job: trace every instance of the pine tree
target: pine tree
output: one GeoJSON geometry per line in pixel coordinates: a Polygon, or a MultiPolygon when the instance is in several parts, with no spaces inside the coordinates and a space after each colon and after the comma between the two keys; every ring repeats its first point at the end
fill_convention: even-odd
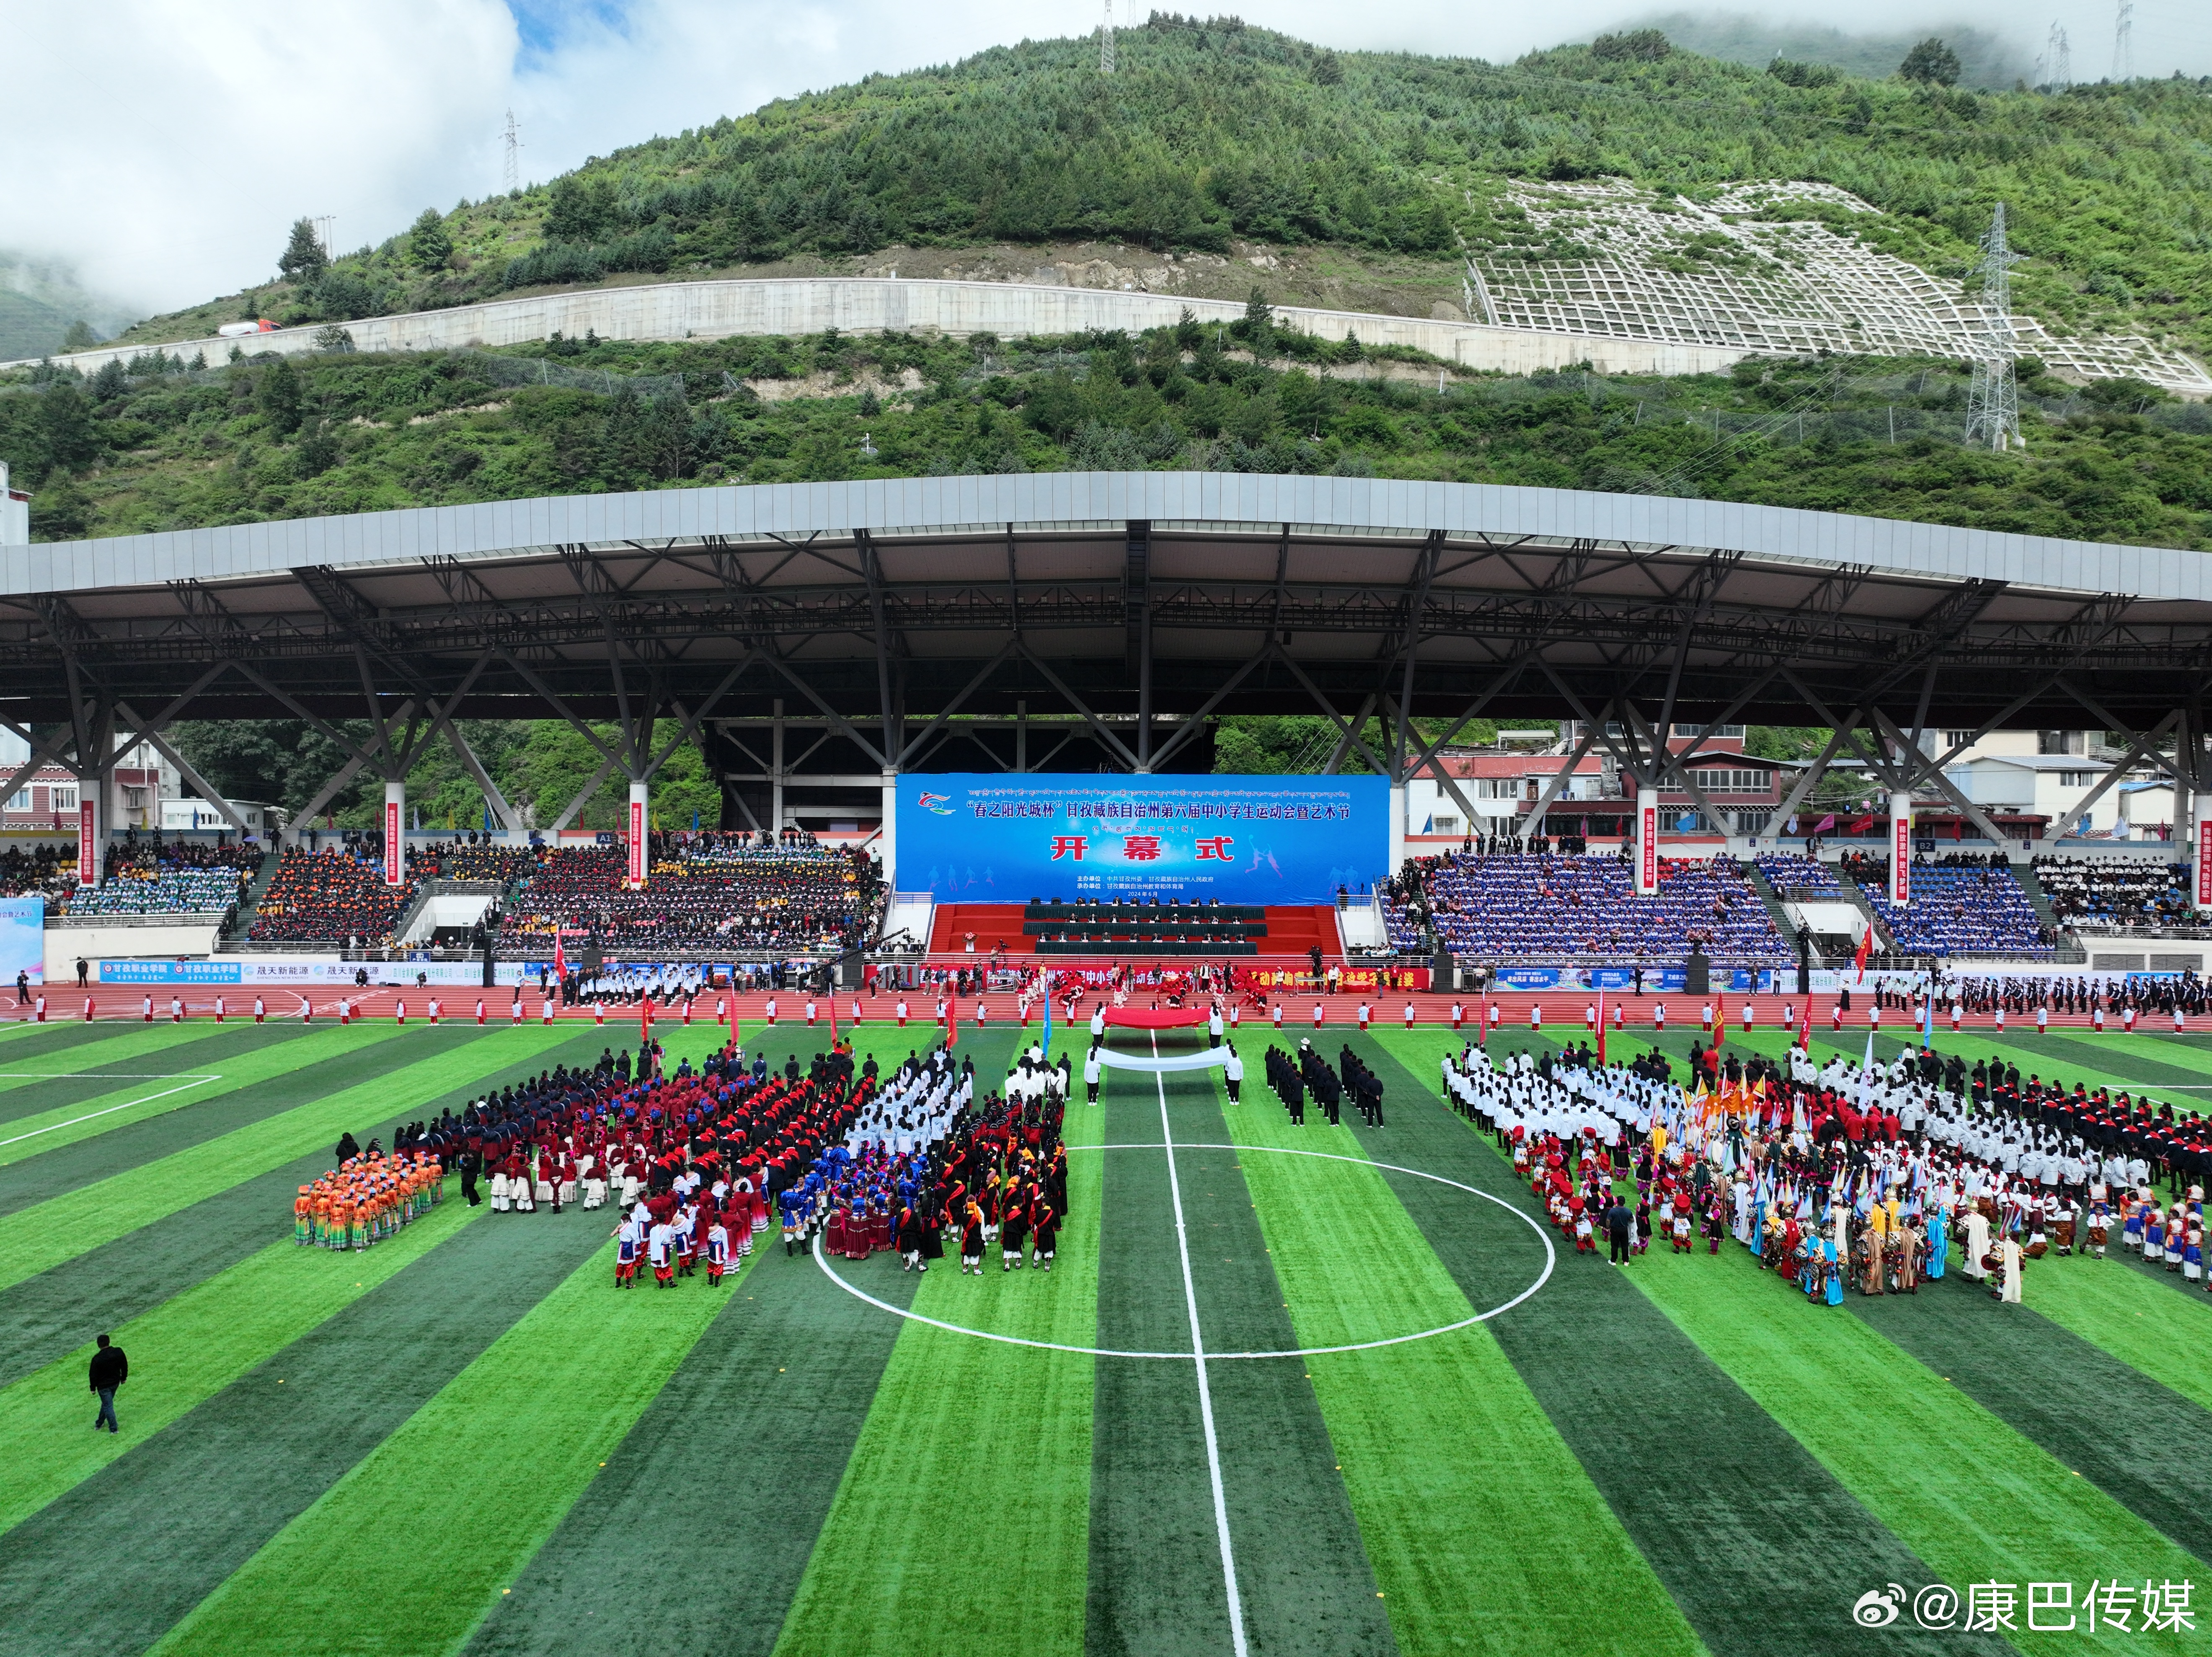
{"type": "Polygon", "coordinates": [[[72,470],[97,458],[100,448],[89,404],[72,383],[62,381],[50,385],[39,395],[39,438],[45,470],[72,470]]]}
{"type": "Polygon", "coordinates": [[[1913,46],[1899,67],[1898,74],[1905,80],[1948,87],[1956,84],[1961,72],[1961,64],[1957,53],[1938,37],[1929,37],[1913,46]]]}
{"type": "Polygon", "coordinates": [[[304,286],[313,284],[327,267],[328,260],[310,220],[303,216],[294,222],[287,245],[276,264],[281,274],[288,280],[304,286]]]}
{"type": "Polygon", "coordinates": [[[1263,290],[1255,287],[1250,291],[1244,313],[1237,328],[1255,358],[1264,358],[1271,354],[1274,324],[1272,307],[1263,290]]]}
{"type": "Polygon", "coordinates": [[[286,437],[300,427],[301,396],[298,376],[287,359],[280,356],[262,371],[255,389],[256,406],[272,434],[286,437]]]}
{"type": "Polygon", "coordinates": [[[441,216],[433,209],[425,209],[412,226],[408,235],[409,258],[417,266],[425,270],[444,269],[450,259],[453,250],[452,238],[441,216]]]}
{"type": "Polygon", "coordinates": [[[72,353],[93,349],[100,343],[98,337],[88,323],[81,319],[70,323],[63,337],[60,349],[64,353],[72,353]]]}

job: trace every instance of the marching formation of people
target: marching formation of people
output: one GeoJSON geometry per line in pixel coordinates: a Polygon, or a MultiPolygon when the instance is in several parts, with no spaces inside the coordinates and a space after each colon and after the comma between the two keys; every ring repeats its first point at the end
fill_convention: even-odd
{"type": "MultiPolygon", "coordinates": [[[[1383,1126],[1382,1081],[1345,1043],[1334,1071],[1315,1052],[1310,1039],[1301,1038],[1295,1059],[1279,1047],[1270,1045],[1264,1061],[1268,1085],[1283,1102],[1293,1124],[1303,1126],[1309,1096],[1321,1109],[1328,1125],[1340,1124],[1342,1104],[1347,1096],[1369,1127],[1383,1126]]],[[[1241,1081],[1241,1064],[1237,1065],[1237,1077],[1241,1081]]]]}
{"type": "Polygon", "coordinates": [[[1455,1109],[1497,1138],[1552,1222],[1577,1253],[1594,1253],[1600,1226],[1607,1231],[1616,1265],[1650,1247],[1655,1233],[1684,1253],[1711,1214],[1710,1181],[1698,1163],[1686,1162],[1679,1143],[1670,1149],[1663,1120],[1667,1098],[1680,1095],[1667,1080],[1667,1059],[1655,1052],[1629,1065],[1601,1065],[1586,1047],[1570,1048],[1559,1056],[1519,1053],[1494,1066],[1485,1047],[1471,1046],[1442,1060],[1444,1097],[1455,1109]],[[1632,1212],[1624,1198],[1632,1149],[1644,1149],[1638,1168],[1638,1204],[1632,1212]]]}
{"type": "Polygon", "coordinates": [[[1066,1151],[1060,1138],[1070,1081],[1066,1059],[1048,1065],[1040,1047],[1025,1051],[1007,1078],[1005,1090],[976,1102],[972,1058],[954,1067],[950,1047],[938,1047],[924,1057],[911,1053],[884,1088],[876,1108],[849,1130],[845,1142],[827,1149],[779,1199],[787,1253],[819,1243],[825,1253],[859,1261],[879,1250],[896,1249],[906,1271],[924,1272],[944,1255],[946,1238],[956,1239],[963,1275],[981,1275],[990,1245],[997,1244],[1002,1272],[1028,1266],[1050,1272],[1068,1205],[1066,1151]]]}
{"type": "Polygon", "coordinates": [[[1847,1289],[1868,1295],[1916,1292],[1922,1278],[1942,1277],[1954,1238],[1963,1248],[1966,1274],[2001,1300],[2020,1301],[2027,1262],[2049,1258],[2104,1258],[2115,1227],[2126,1247],[2200,1286],[2203,1273],[2202,1193],[2212,1157],[2212,1127],[2197,1113],[2020,1073],[2015,1065],[1905,1050],[1886,1068],[1836,1058],[1817,1066],[1802,1048],[1791,1047],[1786,1071],[1769,1059],[1724,1071],[1693,1050],[1693,1093],[1669,1085],[1664,1057],[1650,1053],[1630,1065],[1598,1066],[1586,1049],[1540,1060],[1521,1053],[1494,1066],[1480,1047],[1443,1061],[1445,1098],[1510,1146],[1516,1168],[1577,1252],[1593,1252],[1600,1229],[1611,1232],[1617,1264],[1646,1249],[1655,1234],[1680,1253],[1729,1235],[1814,1300],[1839,1305],[1847,1289]],[[1615,1187],[1632,1162],[1636,1207],[1615,1187]]]}
{"type": "Polygon", "coordinates": [[[348,1134],[340,1141],[338,1165],[310,1184],[299,1186],[295,1205],[295,1244],[344,1251],[365,1249],[394,1235],[442,1199],[445,1168],[437,1157],[424,1150],[398,1150],[388,1157],[374,1139],[363,1153],[348,1134]]]}
{"type": "Polygon", "coordinates": [[[734,1042],[694,1077],[686,1065],[633,1100],[618,1102],[628,1138],[622,1161],[623,1217],[617,1228],[617,1286],[633,1284],[641,1261],[650,1267],[657,1286],[672,1288],[705,1262],[710,1288],[750,1252],[754,1237],[768,1229],[771,1210],[787,1193],[808,1182],[830,1157],[843,1153],[843,1140],[876,1093],[878,1068],[872,1058],[856,1068],[849,1047],[835,1041],[828,1052],[817,1053],[803,1073],[796,1054],[787,1055],[781,1071],[771,1071],[764,1054],[747,1062],[734,1042]],[[644,1185],[634,1186],[633,1162],[643,1168],[644,1185]]]}

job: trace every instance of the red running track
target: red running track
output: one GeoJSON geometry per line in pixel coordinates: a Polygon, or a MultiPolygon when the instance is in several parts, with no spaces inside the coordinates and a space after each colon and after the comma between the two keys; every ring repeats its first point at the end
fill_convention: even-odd
{"type": "MultiPolygon", "coordinates": [[[[1248,998],[1238,1009],[1243,1028],[1273,1028],[1273,1009],[1279,1004],[1284,1030],[1312,1029],[1316,1004],[1325,1028],[1354,1027],[1364,998],[1376,1027],[1403,1028],[1405,1005],[1413,1003],[1416,1027],[1449,1026],[1455,1000],[1465,1009],[1465,1027],[1471,1032],[1485,1004],[1498,1009],[1499,1030],[1528,1030],[1539,1008],[1544,1033],[1567,1039],[1587,1032],[1595,995],[1583,990],[1552,990],[1479,997],[1417,992],[1340,993],[1286,992],[1256,1008],[1248,998]]],[[[1836,1035],[1837,994],[1690,997],[1680,994],[1607,995],[1604,1007],[1608,1027],[1648,1035],[1663,1006],[1666,1030],[1702,1034],[1707,1003],[1734,1037],[1743,1033],[1747,1002],[1754,1032],[1784,1029],[1786,1005],[1802,1021],[1808,999],[1815,1035],[1836,1035]]],[[[372,989],[264,987],[267,1022],[299,1022],[310,1008],[313,1023],[336,1023],[342,998],[351,1004],[354,1017],[394,1022],[404,1001],[408,1023],[428,1023],[430,990],[386,986],[372,989]]],[[[804,992],[738,993],[733,1009],[742,1035],[756,1038],[767,1022],[766,1002],[778,1002],[777,1031],[806,1029],[804,992]]],[[[961,998],[957,1010],[962,1029],[993,1028],[1023,1024],[1018,999],[1011,992],[961,998]]],[[[145,988],[111,984],[89,991],[98,1023],[144,1023],[145,988]]],[[[169,1022],[173,994],[186,1020],[213,1021],[218,992],[210,987],[154,987],[153,1023],[169,1022]]],[[[864,1028],[895,1023],[897,996],[839,993],[836,999],[839,1030],[851,1029],[856,1001],[864,1028]]],[[[471,986],[447,986],[437,992],[442,1024],[475,1025],[478,992],[471,986]]],[[[46,990],[47,1023],[76,1023],[84,1017],[86,992],[64,986],[46,990]]],[[[228,1023],[252,1023],[256,991],[227,986],[220,992],[228,1023]]],[[[907,995],[908,1029],[926,1029],[935,1024],[937,996],[918,990],[907,995]]],[[[1863,1038],[1874,1026],[1869,993],[1857,992],[1840,1031],[1863,1038]]],[[[509,1026],[514,999],[504,987],[483,997],[485,1027],[509,1026]]],[[[1893,1007],[1881,1010],[1878,1033],[1901,1041],[1917,1027],[1912,1013],[1893,1007]]],[[[639,1005],[605,1005],[605,1028],[634,1031],[641,1023],[639,1005]]],[[[702,1027],[716,1023],[717,1003],[732,999],[724,992],[701,996],[691,1006],[691,1023],[702,1027]]],[[[27,1022],[36,1011],[0,992],[0,1023],[27,1022]]],[[[597,1004],[553,1009],[562,1023],[601,1022],[597,1004]]],[[[684,1023],[682,1005],[654,1005],[654,1028],[663,1033],[684,1023]]],[[[1966,1014],[1960,1030],[1992,1035],[2000,1029],[1993,1014],[1966,1014]]],[[[2153,1012],[2138,1017],[2141,1033],[2170,1033],[2176,1028],[2171,1015],[2153,1012]]],[[[2088,1014],[2049,1015],[2051,1030],[2092,1030],[2088,1014]]],[[[2037,1016],[2012,1013],[2001,1027],[2007,1034],[2034,1033],[2037,1016]]],[[[540,1024],[545,1005],[534,991],[523,997],[524,1023],[540,1024]]],[[[817,998],[816,1030],[826,1040],[830,1020],[829,998],[817,998]]],[[[1935,1023],[1938,1040],[1952,1032],[1949,1016],[1940,1012],[1935,1023]]],[[[2185,1030],[2212,1029],[2212,1016],[2185,1022],[2185,1030]]],[[[1030,1003],[1028,1023],[1041,1023],[1041,1006],[1030,1003]]],[[[2125,1029],[2118,1016],[2106,1016],[2109,1032],[2125,1029]]],[[[1125,1005],[1148,1008],[1150,998],[1137,995],[1125,1005]]],[[[1079,1017],[1086,1021],[1093,1002],[1086,998],[1079,1017]]]]}

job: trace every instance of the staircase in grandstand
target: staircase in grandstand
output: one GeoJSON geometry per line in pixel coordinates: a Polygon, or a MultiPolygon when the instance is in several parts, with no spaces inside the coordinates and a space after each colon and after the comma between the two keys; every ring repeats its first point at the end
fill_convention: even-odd
{"type": "Polygon", "coordinates": [[[1786,940],[1794,938],[1796,927],[1784,906],[1781,897],[1766,875],[1755,863],[1748,860],[1742,865],[1748,886],[1759,897],[1771,915],[1778,932],[1786,940]]]}
{"type": "Polygon", "coordinates": [[[2008,864],[2010,871],[2024,889],[2031,903],[2042,923],[2050,928],[2054,937],[2063,934],[2065,926],[2057,914],[2037,872],[2030,862],[2014,861],[2008,864]]]}
{"type": "Polygon", "coordinates": [[[277,871],[282,859],[273,853],[264,860],[261,868],[240,896],[229,925],[221,935],[225,942],[243,939],[255,920],[259,903],[277,871]]]}

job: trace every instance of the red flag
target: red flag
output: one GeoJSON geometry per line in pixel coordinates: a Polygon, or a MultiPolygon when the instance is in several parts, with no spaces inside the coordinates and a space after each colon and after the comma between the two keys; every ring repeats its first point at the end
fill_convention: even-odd
{"type": "Polygon", "coordinates": [[[946,1047],[948,1050],[957,1045],[958,1024],[957,996],[947,999],[947,1025],[946,1047]]]}
{"type": "Polygon", "coordinates": [[[1596,1058],[1599,1067],[1602,1068],[1606,1062],[1606,1028],[1604,988],[1601,983],[1597,992],[1597,1014],[1598,1036],[1596,1047],[1596,1058]]]}
{"type": "Polygon", "coordinates": [[[834,986],[829,995],[829,1007],[832,1051],[836,1052],[838,1043],[838,1032],[836,990],[834,986]]]}
{"type": "Polygon", "coordinates": [[[1864,971],[1871,951],[1874,940],[1874,932],[1870,924],[1860,940],[1855,956],[1855,967],[1859,980],[1863,982],[1864,971]]]}
{"type": "Polygon", "coordinates": [[[556,928],[553,965],[556,980],[565,982],[566,974],[565,956],[559,932],[556,928]]]}
{"type": "Polygon", "coordinates": [[[644,1039],[650,1039],[653,1010],[652,998],[649,993],[643,998],[641,1006],[641,1036],[644,1039]]]}

